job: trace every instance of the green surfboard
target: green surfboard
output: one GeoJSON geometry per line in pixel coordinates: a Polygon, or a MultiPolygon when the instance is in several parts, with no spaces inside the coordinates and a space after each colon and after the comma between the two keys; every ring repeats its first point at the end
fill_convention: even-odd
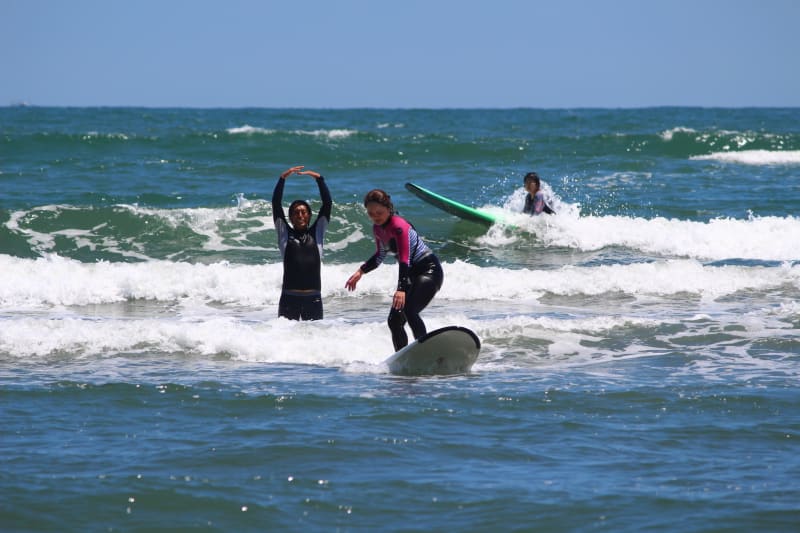
{"type": "Polygon", "coordinates": [[[463,219],[490,226],[499,221],[501,219],[487,212],[465,205],[412,183],[406,183],[405,188],[414,195],[426,202],[448,213],[463,219]]]}

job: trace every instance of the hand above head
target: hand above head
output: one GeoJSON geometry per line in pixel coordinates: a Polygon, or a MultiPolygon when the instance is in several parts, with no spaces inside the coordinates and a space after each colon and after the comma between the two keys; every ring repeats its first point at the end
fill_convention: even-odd
{"type": "MultiPolygon", "coordinates": [[[[307,175],[311,176],[316,179],[318,179],[322,176],[320,174],[314,171],[310,170],[306,170],[304,171],[300,171],[296,172],[296,174],[301,175],[307,175]]],[[[298,168],[302,168],[304,167],[300,167],[298,168]]]]}
{"type": "Polygon", "coordinates": [[[304,168],[304,164],[299,166],[295,166],[290,168],[283,172],[280,176],[281,179],[285,179],[292,174],[299,174],[303,173],[300,171],[304,168]]]}

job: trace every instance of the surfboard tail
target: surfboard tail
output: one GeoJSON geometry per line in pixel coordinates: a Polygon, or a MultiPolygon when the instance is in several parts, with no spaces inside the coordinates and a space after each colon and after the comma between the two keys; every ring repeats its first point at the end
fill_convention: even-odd
{"type": "Polygon", "coordinates": [[[490,226],[499,221],[498,217],[484,211],[465,205],[410,182],[405,184],[405,188],[414,195],[426,202],[448,213],[463,219],[490,226]]]}
{"type": "Polygon", "coordinates": [[[430,332],[397,352],[386,360],[390,373],[398,375],[444,375],[465,374],[469,373],[479,354],[481,343],[479,337],[472,331],[467,328],[456,326],[448,326],[430,332]]]}

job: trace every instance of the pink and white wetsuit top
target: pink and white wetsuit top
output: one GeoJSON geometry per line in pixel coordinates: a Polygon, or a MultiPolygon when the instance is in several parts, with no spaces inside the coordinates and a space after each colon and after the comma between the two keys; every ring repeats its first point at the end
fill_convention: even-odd
{"type": "Polygon", "coordinates": [[[411,224],[398,215],[392,215],[384,225],[373,225],[373,233],[375,237],[377,250],[374,255],[361,266],[362,272],[366,273],[378,267],[383,261],[388,253],[396,255],[399,266],[398,290],[407,290],[410,284],[409,274],[412,267],[424,258],[432,253],[430,248],[425,244],[411,224]]]}

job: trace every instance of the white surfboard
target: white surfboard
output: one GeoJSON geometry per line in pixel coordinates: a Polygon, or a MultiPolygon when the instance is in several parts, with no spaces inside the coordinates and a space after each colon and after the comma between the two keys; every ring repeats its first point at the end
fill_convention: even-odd
{"type": "Polygon", "coordinates": [[[475,333],[466,328],[457,326],[448,326],[428,333],[400,350],[386,360],[390,373],[398,375],[441,375],[464,374],[468,373],[478,356],[480,349],[480,340],[475,333]]]}

